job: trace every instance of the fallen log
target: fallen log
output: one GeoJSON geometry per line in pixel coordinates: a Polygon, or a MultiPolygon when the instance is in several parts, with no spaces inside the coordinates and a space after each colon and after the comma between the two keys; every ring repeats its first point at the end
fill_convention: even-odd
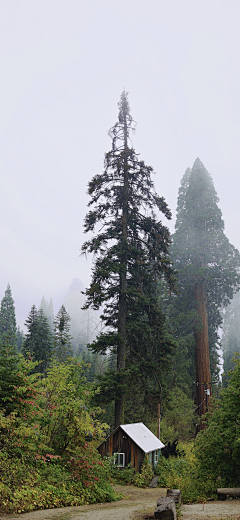
{"type": "Polygon", "coordinates": [[[240,488],[217,488],[217,499],[220,500],[225,500],[227,496],[240,496],[240,488]]]}

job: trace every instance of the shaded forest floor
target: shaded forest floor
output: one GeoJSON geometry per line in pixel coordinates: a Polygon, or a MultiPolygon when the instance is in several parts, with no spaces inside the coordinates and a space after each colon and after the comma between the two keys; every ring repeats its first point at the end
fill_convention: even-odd
{"type": "MultiPolygon", "coordinates": [[[[124,499],[117,502],[63,508],[35,511],[23,514],[5,515],[0,516],[0,520],[103,520],[149,520],[154,518],[153,513],[155,509],[157,500],[161,496],[166,496],[166,489],[162,488],[148,489],[143,489],[132,486],[114,486],[115,490],[124,493],[124,499]]],[[[198,504],[182,505],[181,509],[182,515],[182,520],[198,520],[235,519],[240,520],[240,500],[228,500],[219,502],[219,501],[203,504],[198,504]]]]}

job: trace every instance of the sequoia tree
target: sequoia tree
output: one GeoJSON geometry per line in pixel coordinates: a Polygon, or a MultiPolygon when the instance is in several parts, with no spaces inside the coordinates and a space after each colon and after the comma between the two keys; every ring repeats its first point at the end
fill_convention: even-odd
{"type": "MultiPolygon", "coordinates": [[[[95,309],[103,308],[101,319],[106,328],[92,345],[92,351],[106,354],[110,350],[116,353],[117,369],[115,376],[115,391],[112,395],[115,400],[115,427],[124,422],[123,412],[125,371],[126,358],[131,350],[129,335],[133,338],[139,337],[144,329],[144,342],[146,347],[150,342],[151,335],[158,339],[162,322],[154,323],[157,313],[149,317],[150,309],[155,309],[154,291],[150,302],[149,288],[156,287],[156,280],[164,275],[169,285],[173,284],[173,271],[169,257],[170,235],[169,230],[158,219],[156,211],[162,212],[168,220],[172,217],[164,198],[157,196],[151,176],[153,169],[142,161],[131,145],[130,134],[135,127],[130,111],[127,94],[124,90],[120,98],[118,120],[109,133],[112,140],[112,148],[105,156],[103,173],[95,175],[88,185],[88,194],[92,197],[88,205],[93,207],[85,217],[85,232],[95,232],[94,236],[82,246],[82,253],[94,253],[94,264],[90,286],[86,291],[86,308],[91,306],[95,309]],[[152,334],[151,318],[156,332],[152,334]],[[139,315],[141,318],[142,328],[139,328],[139,315]]],[[[169,342],[165,337],[165,346],[169,342]]]]}
{"type": "Polygon", "coordinates": [[[173,257],[178,273],[178,296],[175,301],[179,319],[178,330],[180,336],[191,332],[195,339],[196,387],[195,397],[199,415],[205,414],[207,407],[207,395],[212,393],[209,350],[209,338],[211,336],[212,350],[216,349],[217,331],[221,321],[220,309],[228,304],[233,295],[233,291],[239,287],[240,281],[240,254],[229,242],[224,233],[224,224],[221,211],[218,206],[218,198],[211,177],[199,159],[196,159],[192,169],[188,169],[183,177],[179,191],[175,232],[173,236],[173,257]]]}

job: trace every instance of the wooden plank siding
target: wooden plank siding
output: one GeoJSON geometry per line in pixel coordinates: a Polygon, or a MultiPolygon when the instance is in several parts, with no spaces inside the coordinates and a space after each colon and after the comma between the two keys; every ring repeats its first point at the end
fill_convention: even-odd
{"type": "Polygon", "coordinates": [[[131,467],[136,469],[136,473],[140,471],[142,466],[145,454],[143,450],[119,427],[119,428],[112,433],[98,448],[98,450],[102,457],[111,456],[115,453],[125,453],[125,466],[131,463],[131,467]]]}

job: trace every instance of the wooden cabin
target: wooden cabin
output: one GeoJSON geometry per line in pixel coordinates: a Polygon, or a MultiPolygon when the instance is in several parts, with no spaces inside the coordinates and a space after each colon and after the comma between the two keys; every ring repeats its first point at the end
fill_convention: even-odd
{"type": "Polygon", "coordinates": [[[164,445],[141,421],[140,423],[136,423],[124,425],[120,425],[105,441],[101,443],[98,449],[102,457],[116,455],[116,463],[118,467],[124,467],[131,463],[131,467],[135,468],[136,472],[140,472],[145,455],[149,456],[149,461],[153,468],[156,466],[159,456],[164,445]]]}

